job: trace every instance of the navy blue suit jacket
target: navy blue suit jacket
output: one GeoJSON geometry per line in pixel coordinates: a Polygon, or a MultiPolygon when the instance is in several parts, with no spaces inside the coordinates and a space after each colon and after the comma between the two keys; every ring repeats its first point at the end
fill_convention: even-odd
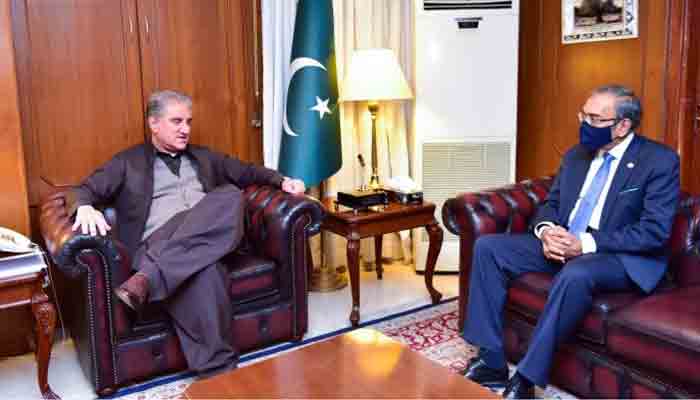
{"type": "MultiPolygon", "coordinates": [[[[618,165],[605,202],[598,231],[592,233],[598,252],[615,254],[623,264],[629,277],[633,280],[646,292],[653,290],[665,273],[668,263],[665,246],[670,238],[673,220],[680,198],[679,157],[672,149],[636,134],[618,165]]],[[[532,224],[533,228],[542,221],[550,221],[567,228],[570,214],[575,205],[584,182],[593,156],[582,145],[576,145],[564,155],[558,174],[544,203],[540,206],[532,224]]]]}

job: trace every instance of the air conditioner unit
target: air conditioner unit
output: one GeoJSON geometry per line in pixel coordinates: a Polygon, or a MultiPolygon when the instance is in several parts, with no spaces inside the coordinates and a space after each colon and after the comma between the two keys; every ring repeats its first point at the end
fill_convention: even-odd
{"type": "Polygon", "coordinates": [[[477,12],[479,16],[488,15],[513,15],[518,13],[518,0],[513,0],[509,1],[505,0],[501,1],[497,0],[420,0],[416,2],[419,7],[416,14],[425,13],[423,14],[442,13],[450,15],[455,15],[455,13],[464,14],[464,12],[477,12]]]}
{"type": "MultiPolygon", "coordinates": [[[[436,203],[436,219],[441,222],[441,208],[445,200],[462,192],[480,190],[513,182],[515,175],[519,6],[519,1],[457,0],[417,0],[415,16],[415,43],[416,89],[414,119],[413,165],[416,179],[423,187],[425,199],[436,203]]],[[[457,271],[459,260],[459,239],[445,230],[443,244],[437,263],[436,271],[457,271]]],[[[426,232],[418,231],[415,243],[416,270],[424,270],[428,247],[428,238],[426,232]]]]}

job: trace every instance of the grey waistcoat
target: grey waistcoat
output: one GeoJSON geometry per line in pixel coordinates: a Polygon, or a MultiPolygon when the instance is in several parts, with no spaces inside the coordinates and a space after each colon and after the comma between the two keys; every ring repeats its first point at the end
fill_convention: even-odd
{"type": "Polygon", "coordinates": [[[201,200],[205,195],[202,185],[197,176],[197,172],[189,157],[183,153],[180,168],[180,176],[175,175],[158,156],[154,161],[154,187],[153,197],[142,240],[146,238],[176,214],[191,208],[201,200]]]}

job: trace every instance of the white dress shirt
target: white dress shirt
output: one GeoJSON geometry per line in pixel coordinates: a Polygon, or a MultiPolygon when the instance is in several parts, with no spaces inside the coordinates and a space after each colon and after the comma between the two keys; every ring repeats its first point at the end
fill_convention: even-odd
{"type": "MultiPolygon", "coordinates": [[[[608,151],[614,158],[611,162],[610,169],[607,179],[592,213],[588,226],[594,229],[599,229],[601,217],[606,198],[616,171],[625,152],[633,139],[634,134],[630,133],[623,141],[608,151]]],[[[575,205],[570,214],[568,220],[569,226],[580,205],[581,201],[587,192],[595,175],[603,164],[604,159],[602,151],[598,151],[596,157],[592,160],[584,182],[575,205]]],[[[596,252],[597,246],[593,237],[590,233],[584,232],[579,234],[579,238],[582,243],[582,250],[583,254],[596,252]]],[[[555,224],[549,221],[545,221],[538,224],[535,229],[536,235],[539,239],[544,228],[553,227],[555,224]]]]}

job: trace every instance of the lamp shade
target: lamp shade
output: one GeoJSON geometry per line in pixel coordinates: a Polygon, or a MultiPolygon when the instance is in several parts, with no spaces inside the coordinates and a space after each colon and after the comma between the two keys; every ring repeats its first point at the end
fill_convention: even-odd
{"type": "Polygon", "coordinates": [[[343,83],[340,101],[369,101],[392,100],[409,99],[413,97],[412,91],[408,85],[394,52],[389,49],[361,49],[353,53],[348,71],[343,83]]]}

